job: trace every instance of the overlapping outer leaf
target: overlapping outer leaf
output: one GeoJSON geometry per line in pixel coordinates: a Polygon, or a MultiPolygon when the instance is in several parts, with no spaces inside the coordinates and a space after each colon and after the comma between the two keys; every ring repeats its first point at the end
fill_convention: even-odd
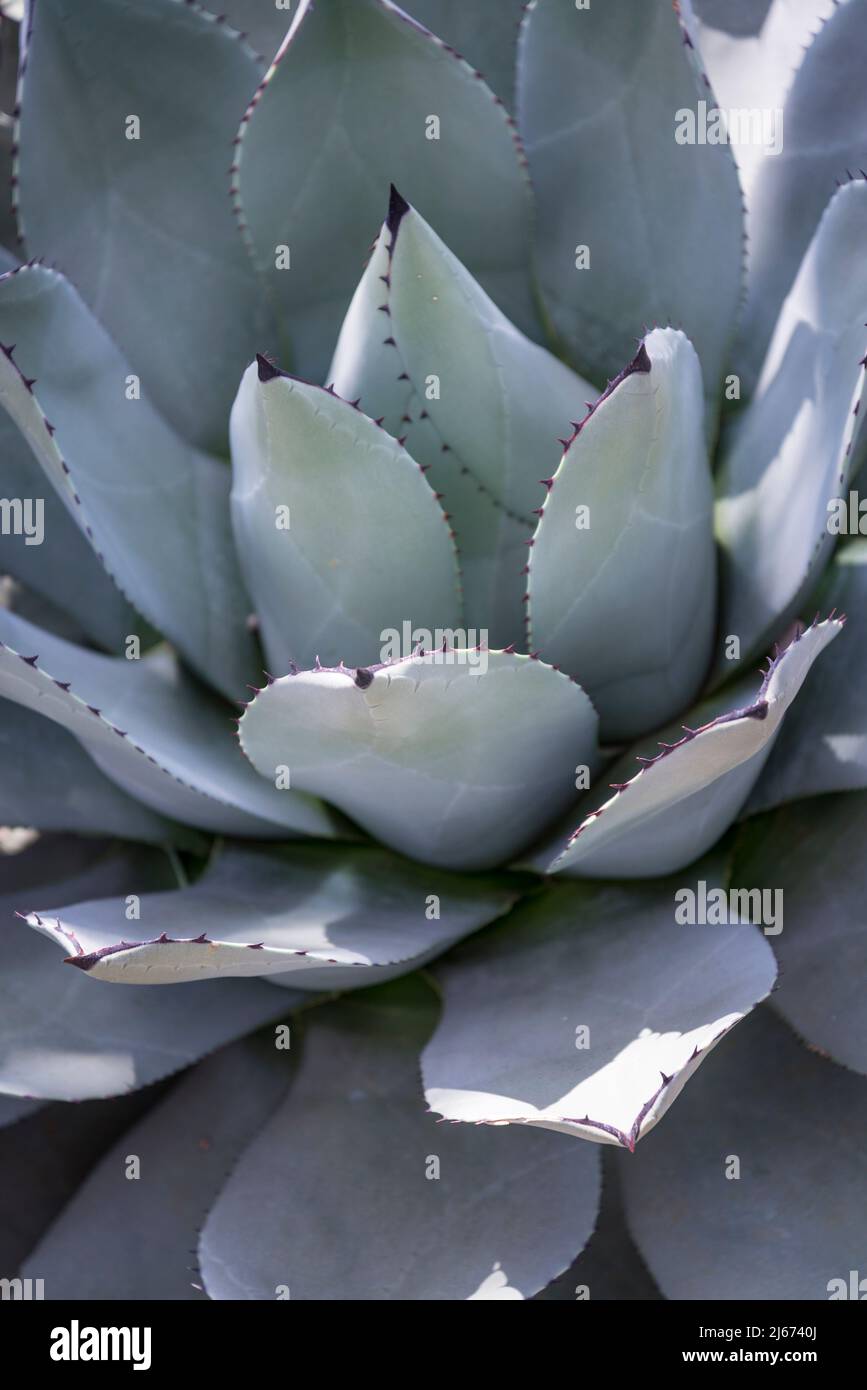
{"type": "Polygon", "coordinates": [[[507,881],[466,878],[422,869],[376,848],[319,846],[277,849],[231,845],[222,850],[214,867],[192,887],[142,898],[139,922],[131,932],[123,899],[74,903],[47,914],[38,909],[26,920],[62,947],[71,963],[97,979],[133,984],[160,984],[227,976],[269,976],[276,982],[310,990],[360,988],[415,968],[480,926],[508,910],[519,894],[507,881]]]}
{"type": "MultiPolygon", "coordinates": [[[[757,375],[780,309],[837,183],[867,165],[867,93],[863,79],[867,48],[867,0],[840,0],[816,34],[788,69],[793,76],[783,107],[783,151],[763,161],[754,183],[749,216],[749,267],[747,300],[739,331],[738,366],[748,384],[757,375]]],[[[766,92],[761,105],[779,99],[776,93],[766,92]]],[[[786,31],[796,38],[797,29],[787,17],[786,31]]],[[[842,294],[848,277],[842,276],[842,294]]]]}
{"type": "Polygon", "coordinates": [[[715,396],[734,325],[741,283],[742,225],[740,191],[731,151],[726,145],[680,144],[675,137],[682,111],[696,111],[700,99],[712,105],[712,94],[697,80],[670,0],[624,0],[577,9],[572,0],[537,0],[527,8],[518,51],[518,119],[527,149],[538,208],[535,260],[537,276],[550,320],[578,367],[600,382],[620,369],[645,324],[674,322],[686,332],[699,352],[707,394],[715,396]],[[589,268],[575,268],[582,247],[589,248],[589,268]]]}
{"type": "Polygon", "coordinates": [[[722,883],[719,863],[702,861],[679,880],[631,887],[558,884],[518,908],[504,924],[454,952],[436,972],[444,994],[444,1015],[422,1058],[425,1093],[431,1108],[446,1119],[474,1123],[531,1125],[631,1149],[656,1124],[708,1052],[772,987],[776,971],[771,949],[752,924],[682,925],[676,918],[678,889],[712,890],[722,883]]]}
{"type": "Polygon", "coordinates": [[[428,986],[417,976],[308,1013],[298,1076],[281,1107],[243,1155],[206,1221],[200,1243],[201,1271],[207,1291],[215,1299],[387,1300],[518,1299],[532,1296],[570,1263],[592,1230],[599,1194],[598,1155],[589,1145],[568,1145],[538,1133],[439,1126],[423,1111],[416,1056],[434,1021],[435,999],[428,986]]]}
{"type": "Polygon", "coordinates": [[[241,747],[262,775],[274,778],[275,768],[288,767],[293,785],[326,797],[378,839],[411,857],[452,868],[474,869],[494,866],[531,840],[544,824],[574,800],[578,766],[595,766],[597,716],[585,693],[568,678],[532,658],[508,653],[449,649],[353,673],[343,670],[313,670],[277,680],[258,695],[240,721],[241,747]]]}
{"type": "Polygon", "coordinates": [[[774,125],[805,51],[823,20],[831,14],[838,0],[680,0],[680,14],[698,48],[717,101],[724,110],[736,109],[758,114],[741,128],[729,122],[728,132],[745,196],[748,249],[755,187],[780,155],[774,152],[774,137],[778,130],[785,146],[786,135],[785,120],[775,129],[774,125]]]}
{"type": "Polygon", "coordinates": [[[772,941],[781,969],[780,985],[773,997],[774,1006],[807,1042],[858,1072],[867,1074],[867,1005],[863,985],[867,963],[867,924],[860,868],[867,827],[867,794],[858,792],[800,801],[744,825],[739,834],[731,878],[732,885],[751,891],[757,889],[778,894],[784,913],[784,928],[772,941]]]}
{"type": "Polygon", "coordinates": [[[282,309],[293,352],[293,370],[320,380],[382,213],[383,199],[392,180],[437,228],[442,236],[506,312],[528,331],[535,321],[526,269],[529,254],[530,196],[523,158],[506,112],[474,70],[388,0],[332,0],[325,6],[301,0],[288,35],[244,120],[237,152],[236,194],[241,223],[257,265],[265,272],[282,309]],[[281,177],[274,179],[275,151],[280,151],[281,177]]]}
{"type": "Polygon", "coordinates": [[[707,671],[716,622],[716,556],[713,536],[711,479],[703,432],[703,400],[700,370],[695,351],[681,332],[665,329],[652,331],[630,363],[572,434],[543,506],[531,553],[528,589],[529,644],[581,681],[600,712],[602,740],[623,741],[660,724],[693,699],[707,671]]]}
{"type": "Polygon", "coordinates": [[[408,0],[406,10],[454,48],[480,71],[491,88],[510,106],[514,84],[517,36],[524,5],[523,0],[498,0],[494,6],[470,4],[465,0],[408,0]]]}
{"type": "Polygon", "coordinates": [[[673,727],[661,730],[661,753],[641,741],[605,772],[615,794],[600,807],[598,790],[590,791],[579,808],[579,825],[569,836],[557,835],[534,856],[533,865],[544,872],[591,878],[652,876],[676,871],[710,848],[736,819],[762,769],[785,714],[798,693],[814,660],[842,629],[843,619],[830,619],[806,629],[771,664],[757,695],[751,696],[751,685],[744,681],[691,710],[681,734],[673,727]]]}
{"type": "Polygon", "coordinates": [[[157,844],[174,841],[188,834],[128,795],[103,774],[72,735],[35,712],[3,699],[0,703],[0,825],[35,827],[43,831],[66,831],[82,835],[105,835],[157,844]]]}
{"type": "MultiPolygon", "coordinates": [[[[34,1111],[0,1133],[0,1164],[5,1178],[0,1191],[0,1267],[11,1277],[111,1144],[156,1100],[164,1082],[153,1087],[104,1100],[80,1101],[74,1104],[63,1102],[18,1102],[23,1106],[30,1105],[34,1111]]],[[[9,1103],[8,1098],[0,1098],[0,1106],[9,1103]]]]}
{"type": "Polygon", "coordinates": [[[26,535],[0,536],[0,573],[9,574],[43,598],[70,614],[87,634],[102,647],[117,651],[122,650],[126,635],[143,630],[143,622],[109,576],[89,540],[71,516],[55,489],[45,478],[35,457],[12,419],[0,411],[0,497],[42,501],[43,533],[40,545],[29,543],[26,535]]]}
{"type": "Polygon", "coordinates": [[[554,471],[568,424],[596,393],[588,384],[514,327],[419,214],[393,188],[388,216],[344,322],[327,378],[345,399],[359,399],[368,416],[380,417],[389,433],[401,437],[446,506],[459,549],[467,628],[487,633],[490,646],[523,644],[526,551],[540,497],[540,480],[554,471]]]}
{"type": "Polygon", "coordinates": [[[3,898],[0,904],[0,996],[0,1090],[14,1096],[75,1100],[116,1095],[175,1072],[222,1044],[288,1012],[295,1001],[255,980],[220,981],[162,989],[125,991],[103,988],[87,980],[83,972],[63,968],[35,934],[14,920],[13,911],[29,908],[33,897],[48,904],[122,892],[128,895],[167,885],[171,878],[167,859],[155,852],[118,850],[102,855],[71,879],[51,884],[52,845],[38,845],[3,868],[3,898]]]}
{"type": "MultiPolygon", "coordinates": [[[[494,6],[479,6],[463,0],[409,0],[401,8],[429,29],[481,71],[490,88],[509,104],[514,82],[515,53],[523,0],[497,0],[494,6]]],[[[268,56],[274,53],[283,38],[290,19],[291,1],[282,9],[276,9],[273,0],[214,0],[213,9],[219,3],[221,10],[237,28],[246,32],[257,49],[268,56]]]]}
{"type": "Polygon", "coordinates": [[[279,47],[291,22],[292,0],[282,0],[279,8],[276,0],[215,0],[209,0],[204,7],[216,15],[222,15],[250,44],[257,54],[269,59],[279,47]]]}
{"type": "Polygon", "coordinates": [[[204,448],[222,449],[229,409],[239,376],[263,325],[256,281],[237,231],[227,195],[227,169],[238,124],[259,80],[259,68],[233,32],[195,4],[164,0],[132,5],[119,0],[38,0],[33,7],[21,101],[18,168],[19,216],[29,253],[58,261],[142,378],[143,389],[183,435],[204,448]]]}
{"type": "Polygon", "coordinates": [[[747,804],[747,813],[764,810],[786,801],[827,792],[867,789],[867,572],[867,541],[858,538],[837,550],[816,597],[824,612],[833,609],[847,614],[846,637],[810,673],[783,726],[766,765],[747,804]]]}
{"type": "Polygon", "coordinates": [[[167,654],[142,662],[102,656],[55,637],[0,607],[0,695],[51,720],[72,733],[103,773],[130,795],[161,815],[219,833],[275,837],[293,833],[333,835],[335,824],[326,809],[312,799],[262,781],[244,761],[234,742],[228,713],[194,685],[167,654]]]}
{"type": "MultiPolygon", "coordinates": [[[[229,515],[229,475],[220,462],[182,443],[145,397],[129,399],[129,365],[63,275],[40,266],[27,266],[0,279],[0,404],[12,416],[68,511],[87,536],[111,576],[141,613],[178,646],[194,667],[230,697],[237,697],[256,669],[254,641],[246,626],[249,607],[234,552],[229,515]]],[[[31,496],[45,490],[35,467],[31,496]]]]}
{"type": "Polygon", "coordinates": [[[231,438],[233,466],[232,515],[239,552],[260,622],[267,659],[276,675],[296,666],[345,661],[357,666],[380,660],[387,630],[453,628],[459,624],[461,608],[454,545],[442,508],[416,463],[394,439],[361,412],[322,389],[283,375],[262,358],[245,373],[231,416],[231,438]]]}
{"type": "Polygon", "coordinates": [[[632,1239],[626,1224],[616,1171],[613,1150],[604,1150],[602,1156],[602,1193],[598,1219],[589,1243],[570,1268],[536,1297],[537,1301],[574,1301],[588,1297],[595,1302],[600,1300],[659,1301],[662,1296],[653,1281],[632,1239]]]}
{"type": "Polygon", "coordinates": [[[116,1142],[99,1162],[21,1266],[23,1275],[44,1279],[46,1299],[203,1301],[204,1295],[192,1266],[191,1253],[199,1228],[238,1154],[277,1106],[291,1073],[292,1052],[276,1048],[274,1036],[247,1038],[220,1051],[179,1081],[174,1090],[116,1142]],[[131,1153],[140,1160],[140,1180],[132,1183],[126,1174],[131,1153]],[[84,1262],[80,1254],[85,1247],[89,1256],[84,1262]]]}
{"type": "Polygon", "coordinates": [[[847,484],[863,452],[867,302],[867,181],[844,185],[832,199],[815,234],[779,318],[755,397],[737,424],[722,463],[717,529],[724,551],[723,590],[723,631],[739,637],[744,657],[775,636],[798,611],[834,544],[829,507],[837,496],[847,497],[847,484]]]}
{"type": "Polygon", "coordinates": [[[687,1089],[665,1123],[632,1160],[621,1165],[629,1226],[664,1295],[672,1299],[755,1300],[824,1300],[848,1291],[850,1270],[862,1268],[867,1237],[867,1082],[809,1053],[769,1009],[760,1009],[718,1050],[703,1072],[701,1084],[687,1089]],[[736,1179],[732,1159],[740,1162],[736,1179]]]}

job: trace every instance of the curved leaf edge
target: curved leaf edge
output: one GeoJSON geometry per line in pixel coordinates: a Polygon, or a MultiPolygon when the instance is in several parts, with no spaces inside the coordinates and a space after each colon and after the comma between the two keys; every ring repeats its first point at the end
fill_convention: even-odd
{"type": "Polygon", "coordinates": [[[38,664],[39,660],[38,654],[26,656],[5,642],[0,641],[0,647],[58,687],[82,711],[86,710],[103,725],[120,738],[128,741],[128,745],[173,781],[187,790],[193,792],[207,800],[232,808],[234,804],[205,791],[180,777],[162,764],[142,746],[129,739],[128,731],[122,729],[109,720],[98,707],[89,704],[73,691],[70,682],[59,680],[38,664]]]}
{"type": "MultiPolygon", "coordinates": [[[[246,131],[257,107],[267,88],[274,79],[305,19],[313,7],[312,0],[301,0],[284,38],[255,91],[242,118],[238,133],[233,142],[233,156],[229,171],[231,200],[240,233],[252,263],[258,272],[262,274],[264,268],[259,264],[244,212],[240,188],[240,177],[246,131]]],[[[508,111],[502,99],[490,89],[483,74],[475,68],[454,48],[389,0],[373,0],[382,12],[391,16],[431,42],[434,46],[451,57],[464,74],[480,84],[491,100],[501,111],[513,143],[518,164],[529,194],[532,199],[532,187],[529,174],[529,164],[515,119],[508,111]]]]}
{"type": "MultiPolygon", "coordinates": [[[[70,467],[60,452],[55,437],[56,429],[44,412],[34,391],[39,379],[27,377],[21,370],[14,358],[15,344],[0,344],[0,350],[27,391],[36,420],[42,424],[48,437],[48,449],[53,455],[67,484],[68,494],[81,516],[80,528],[84,533],[96,557],[107,576],[126,602],[143,621],[147,622],[133,599],[123,586],[118,578],[109,568],[102,552],[97,545],[92,528],[86,518],[86,511],[77,490],[70,467]]],[[[0,275],[0,281],[33,269],[42,268],[64,274],[58,267],[42,258],[38,257],[23,262],[0,275]]],[[[71,280],[64,276],[77,295],[78,291],[71,280]]],[[[18,429],[17,421],[12,420],[18,429]]],[[[22,438],[26,440],[22,430],[22,438]]]]}
{"type": "Polygon", "coordinates": [[[641,778],[650,773],[654,767],[700,735],[711,729],[746,718],[762,721],[767,715],[769,706],[765,695],[773,675],[789,648],[800,640],[804,632],[828,623],[836,624],[840,631],[845,624],[846,617],[832,609],[827,618],[822,620],[817,612],[808,629],[800,625],[791,641],[783,645],[775,643],[766,669],[761,672],[763,679],[754,701],[747,705],[727,712],[695,728],[683,725],[683,736],[674,743],[660,742],[660,752],[652,757],[636,755],[636,761],[641,765],[633,777],[622,783],[609,784],[615,795],[607,800],[595,811],[587,815],[569,837],[563,849],[551,861],[544,874],[556,873],[559,865],[567,855],[569,849],[587,827],[595,822],[641,778]]]}
{"type": "MultiPolygon", "coordinates": [[[[21,25],[19,66],[17,78],[12,141],[10,148],[12,163],[10,183],[11,209],[18,247],[23,249],[26,245],[26,232],[19,197],[20,126],[24,100],[24,85],[26,78],[28,52],[38,0],[31,0],[25,12],[25,20],[21,25]]],[[[178,4],[194,12],[204,21],[214,25],[231,40],[238,42],[258,68],[265,69],[267,59],[252,47],[247,34],[233,26],[224,15],[205,8],[198,0],[173,0],[178,4]]],[[[52,263],[52,267],[64,272],[52,263]]]]}

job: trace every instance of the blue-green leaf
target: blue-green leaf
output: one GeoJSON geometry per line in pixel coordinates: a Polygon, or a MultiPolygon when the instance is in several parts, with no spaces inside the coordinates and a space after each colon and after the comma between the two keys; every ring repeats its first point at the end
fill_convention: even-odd
{"type": "Polygon", "coordinates": [[[181,442],[138,389],[128,364],[64,276],[40,266],[27,266],[0,279],[0,403],[16,422],[51,483],[120,588],[150,622],[172,640],[195,667],[225,693],[236,699],[256,670],[255,645],[246,625],[249,607],[234,552],[229,513],[229,472],[221,463],[181,442]]]}
{"type": "Polygon", "coordinates": [[[0,572],[13,576],[32,591],[70,614],[95,642],[107,649],[121,652],[126,636],[143,630],[143,622],[115,585],[85,534],[81,530],[42,471],[29,446],[11,418],[0,411],[0,498],[30,500],[35,508],[30,520],[30,539],[26,531],[0,536],[0,572]]]}
{"type": "Polygon", "coordinates": [[[73,734],[101,771],[133,797],[163,815],[218,833],[284,838],[291,833],[333,835],[332,817],[317,801],[257,777],[238,749],[228,712],[193,683],[165,652],[156,659],[133,661],[99,655],[57,638],[0,608],[0,695],[56,722],[73,734]]]}
{"type": "Polygon", "coordinates": [[[850,1297],[850,1271],[863,1269],[863,1253],[867,1245],[867,1082],[807,1051],[767,1007],[749,1017],[707,1063],[699,1084],[689,1087],[657,1134],[621,1167],[628,1224],[662,1292],[671,1299],[795,1301],[850,1297]]]}
{"type": "Polygon", "coordinates": [[[506,110],[470,67],[388,0],[336,0],[316,5],[300,0],[289,33],[242,125],[234,185],[242,225],[255,260],[281,310],[294,372],[321,381],[343,317],[380,222],[389,184],[395,182],[502,307],[525,330],[535,325],[527,272],[531,210],[529,184],[506,110]]]}
{"type": "Polygon", "coordinates": [[[838,0],[682,0],[680,10],[716,98],[725,111],[745,112],[745,119],[729,123],[727,132],[737,164],[746,206],[747,249],[749,254],[754,188],[785,145],[786,129],[779,113],[809,44],[823,21],[833,10],[838,0]]]}
{"type": "Polygon", "coordinates": [[[733,330],[741,289],[742,233],[741,200],[732,152],[726,145],[678,142],[688,120],[701,121],[698,101],[713,102],[707,88],[696,79],[671,0],[625,0],[578,9],[572,0],[532,0],[524,20],[518,59],[518,119],[527,150],[539,212],[534,265],[551,324],[577,366],[596,381],[613,375],[633,353],[635,340],[648,325],[674,323],[690,337],[700,357],[707,394],[716,394],[733,330]]]}
{"type": "Polygon", "coordinates": [[[436,996],[418,975],[307,1013],[298,1074],[280,1108],[245,1151],[207,1219],[198,1248],[205,1290],[215,1299],[369,1300],[412,1301],[530,1298],[568,1265],[591,1233],[599,1198],[598,1152],[588,1145],[566,1145],[556,1137],[523,1130],[491,1130],[439,1125],[425,1112],[418,1074],[418,1053],[435,1022],[436,996]]]}
{"type": "Polygon", "coordinates": [[[190,1256],[197,1234],[233,1163],[278,1104],[291,1074],[292,1052],[276,1049],[273,1036],[245,1039],[206,1059],[107,1151],[21,1266],[23,1275],[45,1280],[45,1297],[50,1300],[145,1300],[206,1301],[190,1256]],[[129,1181],[128,1155],[139,1159],[141,1181],[129,1181]]]}
{"type": "Polygon", "coordinates": [[[434,972],[445,997],[442,1019],[422,1058],[425,1093],[431,1108],[448,1120],[472,1123],[528,1125],[631,1149],[658,1122],[710,1050],[772,988],[776,972],[772,951],[755,926],[737,919],[722,926],[682,923],[677,914],[680,893],[719,890],[722,863],[701,861],[682,880],[629,886],[557,884],[515,910],[504,923],[452,953],[434,972]]]}
{"type": "Polygon", "coordinates": [[[867,0],[839,0],[802,55],[783,106],[783,151],[763,161],[754,182],[749,218],[749,266],[747,300],[739,332],[737,363],[748,383],[757,376],[779,312],[837,184],[867,165],[867,88],[863,80],[867,49],[867,0]]]}
{"type": "Polygon", "coordinates": [[[754,399],[736,423],[722,461],[716,528],[723,547],[723,633],[737,636],[744,659],[774,639],[798,611],[823,568],[835,540],[835,499],[842,499],[844,520],[848,518],[848,484],[864,450],[867,391],[867,256],[867,181],[844,185],[832,199],[810,245],[778,321],[754,399]]]}
{"type": "Polygon", "coordinates": [[[465,878],[419,867],[377,848],[315,846],[270,848],[228,845],[194,886],[142,897],[139,924],[131,932],[122,899],[69,903],[46,914],[38,908],[26,919],[63,949],[70,962],[95,979],[132,984],[167,984],[232,976],[268,976],[276,983],[312,990],[361,988],[412,970],[510,908],[520,891],[504,879],[465,878]]]}
{"type": "Polygon", "coordinates": [[[838,550],[816,597],[823,611],[834,610],[846,615],[846,635],[810,673],[787,718],[747,806],[747,813],[764,810],[784,802],[828,792],[867,789],[867,572],[867,540],[857,539],[838,550]]]}
{"type": "Polygon", "coordinates": [[[773,948],[782,970],[779,985],[773,996],[773,1005],[808,1043],[862,1074],[867,1074],[867,999],[862,985],[867,967],[867,924],[864,912],[863,844],[867,823],[867,794],[858,792],[802,800],[746,823],[739,831],[730,884],[745,891],[779,895],[781,929],[773,938],[773,948]]]}
{"type": "Polygon", "coordinates": [[[693,700],[706,674],[716,625],[716,554],[713,535],[713,493],[703,429],[703,397],[700,368],[694,349],[681,332],[666,328],[649,334],[636,356],[572,434],[543,506],[529,561],[529,646],[579,679],[599,710],[603,741],[619,742],[658,726],[693,700]]]}
{"type": "MultiPolygon", "coordinates": [[[[0,1267],[12,1276],[105,1152],[129,1126],[158,1099],[160,1082],[155,1087],[108,1099],[76,1102],[16,1102],[22,1106],[31,1106],[33,1111],[5,1131],[0,1130],[0,1167],[5,1175],[0,1192],[0,1267]]],[[[7,1097],[0,1097],[0,1111],[11,1101],[7,1097]]]]}
{"type": "Polygon", "coordinates": [[[246,371],[232,412],[231,433],[233,467],[232,516],[239,553],[260,624],[267,659],[274,675],[321,660],[330,666],[345,661],[356,667],[381,660],[389,630],[453,628],[460,622],[461,606],[454,543],[442,508],[413,458],[374,421],[325,390],[283,375],[262,358],[246,371]]]}
{"type": "Polygon", "coordinates": [[[524,642],[524,571],[541,481],[553,472],[563,446],[559,440],[595,393],[588,384],[514,327],[420,215],[393,189],[389,214],[346,317],[328,377],[342,397],[359,400],[368,415],[382,418],[387,431],[402,438],[443,501],[455,532],[460,558],[467,626],[497,647],[524,642]]]}
{"type": "Polygon", "coordinates": [[[511,108],[515,74],[517,40],[525,0],[497,0],[496,5],[472,3],[467,0],[407,0],[406,10],[457,51],[481,72],[489,86],[511,108]]]}
{"type": "Polygon", "coordinates": [[[458,869],[491,868],[530,842],[549,821],[575,801],[578,769],[595,767],[597,718],[589,699],[575,683],[539,661],[509,653],[451,648],[359,671],[321,669],[279,679],[262,691],[247,709],[239,725],[242,748],[264,777],[273,778],[278,767],[288,768],[293,786],[324,796],[387,845],[422,861],[458,869]]]}
{"type": "Polygon", "coordinates": [[[0,765],[4,771],[0,783],[0,824],[31,827],[44,831],[65,831],[76,834],[113,836],[150,843],[176,842],[189,834],[126,794],[101,771],[69,732],[35,712],[4,699],[0,703],[0,765]]]}
{"type": "Polygon", "coordinates": [[[593,789],[583,799],[571,834],[559,833],[534,856],[533,865],[541,871],[593,878],[654,876],[676,871],[710,849],[735,820],[757,780],[783,720],[816,658],[842,630],[843,621],[830,619],[807,629],[771,662],[758,694],[747,680],[716,695],[688,713],[686,725],[660,730],[660,753],[649,740],[641,741],[605,772],[614,794],[600,805],[601,790],[593,789]]]}
{"type": "Polygon", "coordinates": [[[259,79],[259,68],[238,37],[195,4],[164,0],[131,5],[120,0],[36,0],[32,13],[20,115],[18,170],[19,215],[29,255],[56,259],[121,347],[147,394],[182,434],[201,447],[222,449],[235,386],[263,328],[257,284],[232,216],[227,173],[238,123],[259,79]]]}
{"type": "Polygon", "coordinates": [[[12,914],[27,910],[34,898],[50,906],[84,897],[124,893],[128,912],[134,911],[135,897],[151,889],[166,887],[172,878],[167,857],[155,851],[108,850],[70,880],[52,883],[52,847],[38,844],[3,867],[2,900],[0,904],[0,1091],[17,1096],[75,1100],[121,1094],[179,1070],[219,1046],[287,1013],[294,998],[256,980],[214,981],[171,988],[115,990],[88,980],[85,974],[62,965],[55,953],[12,914]]]}
{"type": "Polygon", "coordinates": [[[617,1177],[617,1166],[613,1150],[604,1150],[602,1156],[602,1190],[599,1216],[588,1245],[569,1269],[536,1296],[536,1301],[559,1301],[574,1302],[578,1299],[630,1301],[660,1301],[662,1297],[634,1243],[627,1227],[617,1177]]]}

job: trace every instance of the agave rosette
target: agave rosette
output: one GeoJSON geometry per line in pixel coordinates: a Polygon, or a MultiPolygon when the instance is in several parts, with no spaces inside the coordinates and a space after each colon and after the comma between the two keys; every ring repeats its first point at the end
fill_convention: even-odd
{"type": "Polygon", "coordinates": [[[859,869],[867,774],[864,644],[867,550],[827,525],[834,503],[856,489],[863,452],[867,284],[867,107],[863,86],[867,0],[805,6],[817,31],[794,76],[785,0],[729,14],[719,3],[428,0],[302,0],[295,10],[236,0],[226,20],[183,0],[36,0],[1,36],[21,53],[8,160],[18,242],[7,227],[0,296],[4,606],[0,607],[0,822],[40,833],[0,861],[4,910],[0,1079],[4,1189],[16,1208],[0,1274],[43,1277],[48,1298],[384,1299],[828,1297],[829,1282],[856,1266],[867,1239],[867,1010],[856,984],[867,958],[859,869]],[[787,139],[771,158],[729,141],[675,139],[683,111],[706,119],[713,81],[731,104],[781,107],[787,139]],[[50,1132],[63,1173],[32,1161],[50,1132]],[[834,1183],[812,1180],[833,1155],[834,1183]]]}

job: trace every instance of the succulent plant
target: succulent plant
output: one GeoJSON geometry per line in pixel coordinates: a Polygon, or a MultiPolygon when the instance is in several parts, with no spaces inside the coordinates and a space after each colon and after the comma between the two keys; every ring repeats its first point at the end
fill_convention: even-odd
{"type": "Polygon", "coordinates": [[[867,323],[867,0],[723,4],[713,0],[407,0],[409,14],[388,0],[234,0],[227,21],[185,0],[32,0],[19,28],[4,4],[2,74],[21,61],[3,132],[19,241],[0,254],[0,574],[0,821],[10,828],[2,864],[0,1064],[1,1276],[43,1279],[47,1299],[828,1298],[867,1250],[867,1023],[861,822],[867,823],[867,542],[859,539],[867,323]]]}

